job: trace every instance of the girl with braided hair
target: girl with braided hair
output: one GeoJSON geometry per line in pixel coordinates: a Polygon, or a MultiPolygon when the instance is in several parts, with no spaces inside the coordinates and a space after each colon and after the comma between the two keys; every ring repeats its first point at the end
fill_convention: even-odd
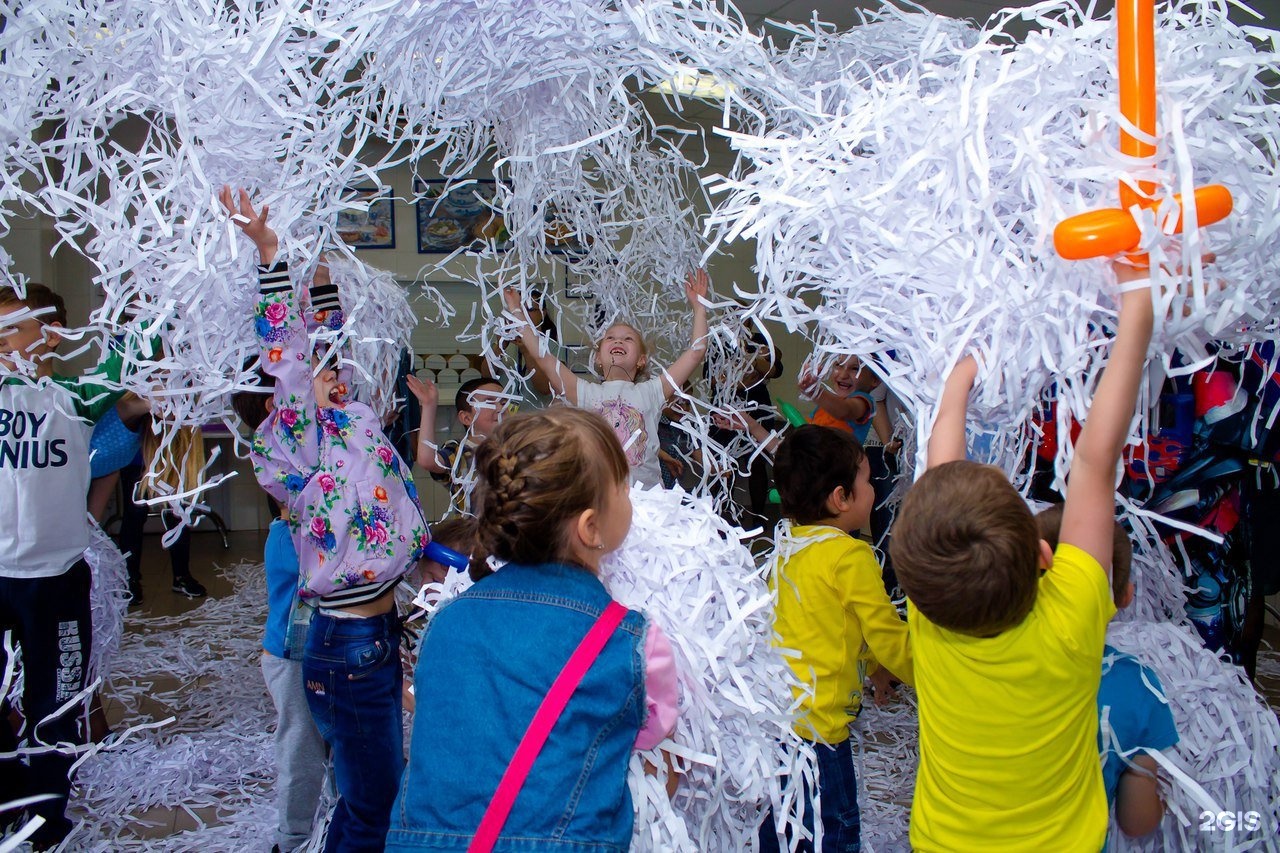
{"type": "Polygon", "coordinates": [[[597,574],[603,558],[621,545],[631,525],[629,466],[611,427],[597,414],[568,406],[508,417],[477,451],[478,549],[502,565],[439,609],[424,632],[416,673],[417,705],[409,758],[392,818],[387,851],[488,849],[509,839],[525,850],[625,851],[629,848],[634,814],[625,777],[632,749],[652,749],[672,732],[676,717],[676,679],[672,647],[653,622],[614,603],[597,574]],[[581,676],[558,716],[551,716],[540,749],[536,737],[553,697],[564,698],[565,673],[581,676]],[[594,635],[598,656],[579,657],[594,635]],[[508,782],[524,772],[525,784],[508,782]]]}

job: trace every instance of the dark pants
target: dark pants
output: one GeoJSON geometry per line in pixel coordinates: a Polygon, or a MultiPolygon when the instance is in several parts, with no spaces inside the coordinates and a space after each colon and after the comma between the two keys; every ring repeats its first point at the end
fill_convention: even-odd
{"type": "Polygon", "coordinates": [[[1249,591],[1241,625],[1236,662],[1244,668],[1250,680],[1256,678],[1257,656],[1262,639],[1265,617],[1266,596],[1280,592],[1280,483],[1276,482],[1280,475],[1272,468],[1260,470],[1251,465],[1245,467],[1241,489],[1244,543],[1249,563],[1249,591]]]}
{"type": "Polygon", "coordinates": [[[320,734],[330,746],[334,776],[339,796],[328,831],[325,851],[383,851],[404,764],[401,706],[402,672],[399,653],[400,625],[395,613],[361,619],[336,619],[316,611],[309,628],[302,666],[308,704],[320,734]]]}
{"type": "MultiPolygon", "coordinates": [[[[22,651],[24,682],[22,701],[25,729],[22,745],[33,748],[56,744],[73,746],[85,743],[81,722],[87,702],[75,705],[55,719],[45,719],[84,689],[92,642],[89,565],[81,559],[60,576],[35,578],[0,578],[0,633],[9,631],[22,651]]],[[[29,756],[26,764],[16,759],[0,760],[0,804],[21,797],[52,793],[55,798],[29,806],[29,814],[42,816],[47,823],[31,838],[39,848],[49,846],[64,837],[71,827],[64,814],[70,787],[69,771],[76,755],[49,752],[29,756]]],[[[19,746],[17,733],[10,727],[8,706],[0,704],[0,752],[11,752],[19,746]]],[[[7,668],[7,657],[0,645],[0,674],[7,668]]],[[[5,814],[0,820],[8,821],[13,816],[5,814]]]]}
{"type": "MultiPolygon", "coordinates": [[[[821,853],[860,853],[860,814],[857,798],[857,782],[852,750],[852,740],[848,739],[832,747],[816,743],[812,744],[817,757],[817,783],[820,794],[823,835],[821,853]]],[[[779,853],[780,847],[777,830],[771,813],[763,823],[759,835],[759,850],[763,853],[779,853]]],[[[813,834],[814,822],[811,791],[806,787],[804,794],[804,828],[813,834]]],[[[807,839],[800,842],[796,849],[802,853],[813,853],[813,843],[807,839]]]]}
{"type": "Polygon", "coordinates": [[[870,474],[870,480],[874,495],[874,502],[869,521],[873,544],[880,558],[886,589],[892,595],[897,583],[889,552],[890,530],[895,514],[894,508],[888,504],[896,476],[895,465],[891,465],[891,458],[886,456],[882,445],[864,447],[870,474]]]}
{"type": "MultiPolygon", "coordinates": [[[[142,465],[128,465],[120,471],[123,494],[122,516],[119,534],[120,550],[126,553],[126,562],[129,579],[136,584],[140,584],[140,569],[144,527],[149,511],[147,506],[134,503],[133,498],[135,488],[141,477],[142,465]]],[[[190,575],[190,529],[188,526],[168,549],[174,580],[190,575]]],[[[163,513],[162,520],[167,529],[177,523],[177,516],[170,513],[163,513]]]]}

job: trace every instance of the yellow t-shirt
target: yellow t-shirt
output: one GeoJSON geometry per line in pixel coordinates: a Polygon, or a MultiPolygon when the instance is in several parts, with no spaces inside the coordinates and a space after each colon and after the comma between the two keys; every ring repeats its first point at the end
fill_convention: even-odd
{"type": "MultiPolygon", "coordinates": [[[[849,737],[848,725],[860,708],[862,676],[859,660],[865,649],[899,678],[909,683],[913,680],[907,625],[899,617],[884,588],[881,569],[870,546],[838,529],[824,526],[798,526],[781,540],[772,584],[776,594],[775,645],[799,652],[799,656],[787,656],[788,663],[802,684],[814,686],[814,693],[804,701],[795,729],[803,737],[838,745],[849,737]]],[[[806,692],[804,687],[792,687],[797,699],[806,692]]]]}
{"type": "Polygon", "coordinates": [[[1098,851],[1104,844],[1109,816],[1097,744],[1098,718],[1096,704],[1106,627],[1115,610],[1106,574],[1088,553],[1063,543],[1056,550],[1052,568],[1042,576],[1033,610],[1021,624],[993,638],[973,638],[937,627],[909,604],[908,623],[912,636],[920,726],[920,758],[910,825],[910,842],[915,851],[1098,851]]]}

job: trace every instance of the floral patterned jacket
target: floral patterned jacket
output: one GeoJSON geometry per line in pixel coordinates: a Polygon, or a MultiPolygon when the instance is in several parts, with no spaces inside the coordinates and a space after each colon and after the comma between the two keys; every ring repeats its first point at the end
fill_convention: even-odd
{"type": "Polygon", "coordinates": [[[409,466],[402,461],[382,433],[378,418],[368,406],[354,401],[338,405],[314,399],[310,328],[340,329],[344,318],[334,285],[312,286],[309,311],[305,320],[285,263],[259,268],[261,294],[255,314],[255,330],[261,343],[263,369],[275,379],[274,409],[254,433],[251,457],[258,480],[267,492],[290,508],[292,531],[300,562],[300,595],[305,598],[322,597],[325,604],[357,603],[363,587],[383,586],[401,577],[421,555],[430,538],[409,466]]]}

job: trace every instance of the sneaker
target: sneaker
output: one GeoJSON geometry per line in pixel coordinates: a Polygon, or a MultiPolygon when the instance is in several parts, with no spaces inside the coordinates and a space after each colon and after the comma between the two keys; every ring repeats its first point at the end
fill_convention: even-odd
{"type": "Polygon", "coordinates": [[[207,593],[205,587],[189,575],[186,575],[175,578],[172,587],[172,591],[190,598],[198,598],[205,597],[207,593]]]}

